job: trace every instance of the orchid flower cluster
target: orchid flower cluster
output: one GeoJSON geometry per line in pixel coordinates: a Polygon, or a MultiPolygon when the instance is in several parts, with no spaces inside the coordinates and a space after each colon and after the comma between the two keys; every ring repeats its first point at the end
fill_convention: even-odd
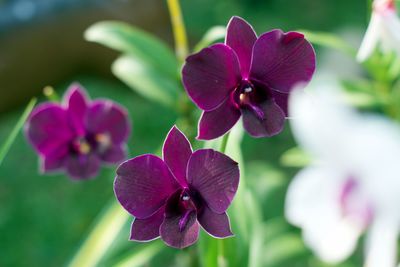
{"type": "MultiPolygon", "coordinates": [[[[383,102],[380,115],[362,114],[342,100],[343,87],[335,82],[315,83],[307,93],[304,89],[312,79],[316,68],[316,55],[313,47],[301,32],[274,30],[257,35],[252,26],[242,18],[235,16],[227,23],[225,43],[212,43],[195,53],[186,57],[181,68],[181,79],[186,98],[193,102],[192,114],[196,114],[196,106],[202,113],[198,121],[196,142],[173,124],[163,143],[161,157],[154,154],[144,154],[129,159],[126,144],[131,131],[131,123],[126,109],[113,101],[106,99],[91,100],[82,85],[74,84],[65,93],[62,103],[47,102],[36,107],[30,115],[25,125],[26,138],[39,155],[41,173],[63,171],[74,180],[81,180],[96,177],[102,165],[115,166],[114,192],[119,203],[134,219],[131,227],[130,240],[144,242],[160,238],[168,246],[181,249],[191,246],[198,241],[201,228],[211,236],[220,239],[234,236],[236,219],[231,221],[227,211],[241,192],[244,177],[242,167],[226,151],[228,136],[239,120],[250,137],[261,138],[271,137],[283,131],[286,119],[290,118],[290,128],[301,149],[311,157],[310,164],[298,172],[288,187],[285,205],[285,216],[290,223],[302,229],[303,241],[321,260],[332,263],[339,263],[352,255],[362,234],[366,234],[365,267],[394,267],[397,263],[397,244],[400,227],[400,212],[396,205],[400,200],[400,163],[400,127],[388,117],[397,119],[389,102],[383,102]],[[191,141],[197,148],[201,140],[214,140],[222,137],[221,151],[207,148],[192,149],[191,141]]],[[[378,50],[382,53],[397,53],[400,61],[400,23],[393,0],[374,0],[371,21],[356,57],[359,62],[368,62],[378,50]]],[[[125,66],[133,63],[131,54],[124,57],[125,66]]],[[[160,78],[169,75],[165,69],[159,68],[160,78]]],[[[91,31],[91,39],[101,35],[91,31]]],[[[113,48],[124,49],[113,43],[113,48]]],[[[154,61],[158,56],[148,55],[154,61]]],[[[143,69],[152,67],[143,63],[143,69]]],[[[385,94],[385,101],[392,96],[385,94]]]]}

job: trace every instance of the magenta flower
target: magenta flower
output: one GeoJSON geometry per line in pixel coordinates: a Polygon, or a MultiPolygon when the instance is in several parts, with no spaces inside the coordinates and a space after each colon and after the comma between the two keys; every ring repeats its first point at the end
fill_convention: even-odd
{"type": "Polygon", "coordinates": [[[204,111],[199,122],[198,139],[210,140],[221,136],[231,129],[242,115],[244,128],[252,137],[263,137],[275,135],[282,131],[287,113],[287,103],[289,94],[295,84],[310,82],[315,69],[315,53],[310,43],[304,39],[303,34],[296,32],[285,33],[280,30],[273,30],[258,37],[251,26],[244,19],[237,17],[233,17],[228,24],[225,44],[214,44],[187,58],[182,71],[184,87],[195,104],[204,111]]]}
{"type": "Polygon", "coordinates": [[[62,104],[49,102],[40,105],[34,109],[25,126],[25,132],[28,140],[39,154],[41,171],[45,173],[64,169],[72,179],[84,179],[96,176],[100,167],[101,163],[115,164],[120,162],[126,158],[126,142],[130,132],[130,126],[126,109],[109,100],[101,99],[90,101],[82,87],[75,83],[66,92],[62,104]]]}
{"type": "Polygon", "coordinates": [[[221,238],[232,236],[228,215],[226,211],[234,197],[238,187],[239,179],[239,169],[237,163],[222,153],[209,149],[201,149],[193,152],[190,144],[186,137],[174,126],[170,131],[164,143],[163,150],[163,159],[151,154],[142,155],[122,163],[118,168],[114,188],[116,196],[123,207],[131,214],[136,217],[131,228],[131,240],[140,241],[150,241],[160,236],[167,245],[177,248],[184,248],[196,242],[198,238],[200,225],[207,232],[214,237],[221,238]]]}

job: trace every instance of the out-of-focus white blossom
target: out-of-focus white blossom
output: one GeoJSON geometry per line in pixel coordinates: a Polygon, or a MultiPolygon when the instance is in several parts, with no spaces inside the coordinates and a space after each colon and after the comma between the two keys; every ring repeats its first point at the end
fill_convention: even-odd
{"type": "Polygon", "coordinates": [[[337,91],[330,88],[320,88],[312,94],[297,90],[293,94],[289,103],[289,113],[292,118],[291,127],[294,135],[300,146],[312,156],[314,163],[299,172],[290,185],[286,200],[286,217],[293,224],[302,228],[304,241],[322,260],[332,263],[340,262],[352,254],[362,233],[367,232],[365,267],[395,267],[397,243],[400,221],[400,128],[386,118],[372,115],[361,114],[342,103],[339,99],[337,91]]]}
{"type": "Polygon", "coordinates": [[[396,12],[394,0],[374,0],[373,5],[373,10],[368,28],[358,52],[357,56],[357,60],[361,62],[369,58],[379,44],[384,52],[395,51],[400,57],[400,20],[396,12]]]}

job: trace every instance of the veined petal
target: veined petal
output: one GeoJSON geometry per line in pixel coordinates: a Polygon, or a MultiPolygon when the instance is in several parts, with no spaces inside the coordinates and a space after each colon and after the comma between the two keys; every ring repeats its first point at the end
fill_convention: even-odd
{"type": "Polygon", "coordinates": [[[227,32],[225,42],[225,44],[232,48],[235,52],[239,60],[240,65],[241,73],[244,78],[247,78],[249,73],[251,62],[253,45],[256,42],[257,36],[252,26],[243,19],[234,15],[229,22],[227,28],[227,32]]]}
{"type": "Polygon", "coordinates": [[[168,198],[179,186],[165,163],[159,158],[154,155],[148,155],[142,155],[124,162],[117,168],[117,174],[114,185],[114,189],[117,199],[128,212],[140,219],[145,219],[151,216],[162,206],[163,206],[168,198]]]}
{"type": "Polygon", "coordinates": [[[289,93],[294,86],[299,83],[306,83],[310,81],[315,70],[315,53],[313,48],[309,42],[304,38],[303,34],[296,32],[292,32],[284,33],[279,30],[273,30],[262,35],[258,38],[253,48],[253,54],[250,72],[250,80],[254,80],[263,84],[267,87],[285,93],[289,93]]]}
{"type": "Polygon", "coordinates": [[[368,27],[357,54],[357,59],[360,63],[364,61],[371,56],[375,49],[378,43],[380,37],[382,33],[382,20],[380,16],[374,13],[373,12],[368,26],[368,27]]]}
{"type": "Polygon", "coordinates": [[[85,132],[84,120],[86,112],[88,107],[89,99],[86,93],[81,85],[76,83],[71,85],[65,94],[63,100],[68,112],[68,115],[71,123],[74,130],[77,135],[84,136],[86,131],[85,132]]]}
{"type": "Polygon", "coordinates": [[[100,161],[97,156],[93,154],[87,155],[72,155],[67,158],[65,162],[66,169],[69,176],[74,179],[87,179],[95,177],[97,175],[100,168],[100,161]]]}
{"type": "Polygon", "coordinates": [[[231,129],[236,123],[239,119],[241,115],[239,109],[235,107],[231,100],[229,96],[219,107],[213,110],[209,111],[204,111],[199,121],[198,130],[198,134],[197,139],[204,140],[209,140],[217,138],[223,135],[231,129]]]}
{"type": "Polygon", "coordinates": [[[191,145],[184,134],[174,125],[169,132],[164,143],[163,148],[163,159],[170,169],[179,183],[180,183],[182,187],[187,187],[186,172],[187,166],[189,159],[192,154],[192,150],[191,145]]]}
{"type": "Polygon", "coordinates": [[[25,128],[25,132],[29,141],[41,155],[48,155],[64,146],[68,146],[68,144],[74,135],[70,127],[67,112],[60,105],[51,103],[45,103],[34,109],[34,110],[28,119],[25,128]]]}
{"type": "Polygon", "coordinates": [[[281,132],[284,126],[285,118],[285,114],[281,108],[272,100],[267,100],[259,104],[254,105],[257,110],[252,109],[248,107],[241,108],[241,110],[243,117],[243,125],[246,130],[251,136],[259,138],[262,137],[269,137],[277,134],[281,132]]]}
{"type": "Polygon", "coordinates": [[[205,206],[202,211],[198,216],[198,220],[200,224],[204,229],[205,231],[214,237],[219,238],[224,238],[228,237],[233,236],[233,234],[230,228],[230,225],[229,218],[226,212],[221,214],[216,213],[206,206],[205,206]]]}
{"type": "Polygon", "coordinates": [[[129,135],[130,131],[130,124],[128,120],[128,113],[124,108],[109,100],[94,100],[91,104],[86,115],[85,120],[86,127],[89,132],[93,134],[103,134],[107,135],[111,138],[111,142],[116,145],[122,143],[126,141],[129,135]]]}
{"type": "Polygon", "coordinates": [[[223,44],[215,44],[200,51],[200,52],[188,57],[182,71],[182,77],[184,86],[189,96],[198,107],[203,110],[210,110],[214,109],[222,103],[226,98],[236,87],[241,79],[239,64],[237,57],[233,50],[229,47],[223,44]]]}
{"type": "Polygon", "coordinates": [[[160,227],[164,219],[164,212],[165,210],[163,206],[154,214],[148,218],[142,219],[135,218],[131,226],[131,231],[130,240],[144,242],[150,241],[156,239],[160,236],[160,227]]]}
{"type": "Polygon", "coordinates": [[[211,149],[202,149],[194,152],[189,161],[187,172],[189,186],[197,191],[202,197],[212,211],[220,214],[225,212],[233,199],[238,187],[239,179],[239,171],[238,164],[226,155],[211,149]]]}
{"type": "Polygon", "coordinates": [[[286,216],[289,222],[302,228],[305,241],[310,248],[322,259],[328,262],[336,263],[345,259],[353,252],[356,246],[358,237],[362,234],[363,229],[360,225],[348,220],[343,216],[340,204],[340,196],[345,176],[346,175],[334,168],[321,167],[309,167],[301,171],[290,184],[286,198],[285,210],[286,216]]]}

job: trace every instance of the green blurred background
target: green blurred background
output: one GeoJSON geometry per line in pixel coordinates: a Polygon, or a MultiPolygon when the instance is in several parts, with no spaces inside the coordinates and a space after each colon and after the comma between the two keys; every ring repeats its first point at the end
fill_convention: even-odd
{"type": "MultiPolygon", "coordinates": [[[[78,81],[86,87],[92,97],[108,97],[123,104],[129,111],[133,124],[133,133],[129,142],[131,156],[154,151],[158,149],[165,135],[176,119],[176,114],[139,96],[112,75],[110,66],[117,53],[94,43],[89,43],[83,40],[83,31],[95,22],[107,19],[122,20],[136,25],[160,37],[172,46],[172,38],[166,2],[161,0],[93,0],[89,1],[61,0],[2,0],[0,4],[0,144],[8,135],[30,98],[41,95],[42,87],[49,85],[54,86],[60,96],[71,82],[78,81]]],[[[75,183],[61,175],[42,176],[37,174],[38,158],[20,133],[0,169],[0,266],[64,266],[76,251],[105,205],[112,197],[113,169],[104,169],[96,180],[75,183]]],[[[367,23],[367,0],[358,0],[181,0],[182,7],[189,36],[192,44],[196,43],[210,26],[225,25],[232,15],[240,15],[253,24],[258,33],[275,28],[281,28],[286,31],[300,29],[324,31],[339,33],[357,47],[367,23]]],[[[263,205],[265,218],[280,220],[283,213],[283,203],[286,186],[297,169],[283,166],[280,160],[282,153],[295,145],[287,126],[284,133],[269,139],[253,140],[246,136],[243,145],[250,185],[255,185],[263,205]]],[[[319,72],[326,69],[335,72],[333,65],[337,66],[338,59],[329,52],[317,49],[319,72]]],[[[124,252],[143,246],[128,242],[129,224],[122,231],[120,244],[113,245],[115,250],[120,246],[124,252]]],[[[161,265],[154,263],[148,266],[185,266],[184,261],[178,263],[174,257],[165,257],[161,265]]],[[[309,251],[305,250],[305,262],[298,260],[286,266],[311,266],[309,251]]],[[[112,266],[114,262],[106,257],[101,266],[112,266]]],[[[282,222],[283,227],[287,227],[298,236],[298,231],[282,222]]],[[[340,65],[336,74],[344,72],[340,65]]],[[[359,262],[356,255],[354,261],[359,262]]],[[[163,253],[173,253],[169,250],[163,253]]]]}

